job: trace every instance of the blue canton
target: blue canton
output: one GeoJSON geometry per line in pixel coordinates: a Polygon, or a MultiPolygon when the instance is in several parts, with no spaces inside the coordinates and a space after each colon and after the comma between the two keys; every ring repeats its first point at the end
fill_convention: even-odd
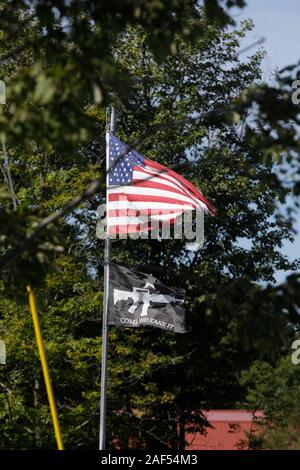
{"type": "Polygon", "coordinates": [[[144,166],[144,157],[134,150],[131,150],[127,152],[128,146],[119,140],[112,134],[110,134],[109,139],[109,165],[110,169],[109,174],[109,186],[120,185],[126,185],[131,184],[133,177],[133,167],[137,165],[144,166]]]}

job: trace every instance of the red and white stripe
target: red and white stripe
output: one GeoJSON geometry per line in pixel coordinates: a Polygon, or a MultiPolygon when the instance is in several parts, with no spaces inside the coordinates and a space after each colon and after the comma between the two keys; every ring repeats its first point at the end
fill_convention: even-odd
{"type": "Polygon", "coordinates": [[[158,222],[168,221],[173,223],[177,217],[187,210],[200,210],[215,216],[216,210],[204,197],[198,189],[177,173],[153,161],[144,159],[145,166],[136,165],[133,169],[133,177],[131,185],[122,185],[108,188],[108,212],[107,223],[109,235],[118,234],[147,232],[157,227],[158,222]]]}

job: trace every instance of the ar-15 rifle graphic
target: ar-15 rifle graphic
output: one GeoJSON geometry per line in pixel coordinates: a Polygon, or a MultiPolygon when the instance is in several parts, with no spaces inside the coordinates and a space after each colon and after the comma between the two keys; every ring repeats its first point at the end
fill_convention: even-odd
{"type": "Polygon", "coordinates": [[[148,289],[134,287],[132,292],[114,289],[114,305],[119,301],[124,300],[133,299],[133,303],[128,310],[130,313],[134,313],[138,307],[142,304],[142,308],[141,317],[146,316],[148,312],[148,308],[150,307],[150,302],[164,304],[169,304],[170,302],[174,302],[183,303],[184,299],[183,296],[179,297],[176,297],[172,295],[162,294],[150,294],[148,289]]]}

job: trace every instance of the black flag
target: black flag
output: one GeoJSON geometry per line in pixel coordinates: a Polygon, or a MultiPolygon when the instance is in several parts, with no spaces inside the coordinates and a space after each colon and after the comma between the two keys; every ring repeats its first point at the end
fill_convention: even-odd
{"type": "Polygon", "coordinates": [[[110,263],[110,278],[109,301],[108,324],[129,327],[137,327],[145,325],[153,326],[177,333],[185,333],[185,310],[183,306],[184,296],[184,291],[180,289],[175,290],[167,287],[157,279],[151,275],[135,271],[124,266],[110,263]]]}

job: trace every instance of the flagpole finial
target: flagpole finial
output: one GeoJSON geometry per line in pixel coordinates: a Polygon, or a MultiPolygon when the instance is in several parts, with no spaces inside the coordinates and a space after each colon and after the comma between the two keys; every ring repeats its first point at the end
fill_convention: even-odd
{"type": "Polygon", "coordinates": [[[106,108],[106,130],[111,132],[115,132],[115,116],[116,118],[115,107],[113,106],[106,108]]]}
{"type": "Polygon", "coordinates": [[[109,133],[110,129],[111,113],[111,109],[112,108],[108,107],[106,109],[106,131],[108,131],[109,133]]]}
{"type": "Polygon", "coordinates": [[[114,133],[115,132],[116,122],[116,116],[115,107],[113,106],[111,106],[110,123],[110,131],[114,133]]]}

